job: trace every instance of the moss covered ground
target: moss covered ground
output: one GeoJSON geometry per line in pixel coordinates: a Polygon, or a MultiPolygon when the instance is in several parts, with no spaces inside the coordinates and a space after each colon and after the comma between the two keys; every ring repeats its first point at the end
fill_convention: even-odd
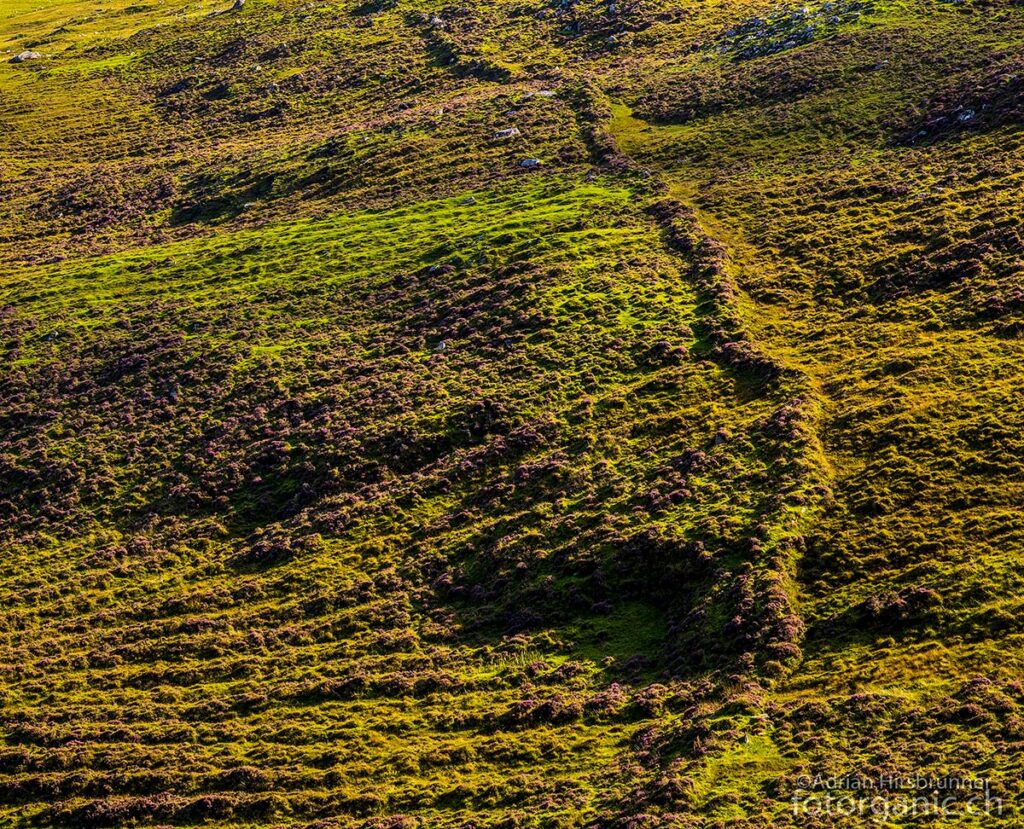
{"type": "Polygon", "coordinates": [[[1024,230],[1024,9],[1004,0],[841,0],[797,6],[752,0],[490,0],[467,6],[433,0],[200,0],[0,0],[0,581],[0,825],[71,827],[182,826],[378,829],[1017,826],[1024,765],[1024,230]],[[944,815],[901,813],[903,791],[880,791],[882,815],[823,809],[814,779],[985,778],[1000,808],[972,809],[961,791],[944,815]]]}

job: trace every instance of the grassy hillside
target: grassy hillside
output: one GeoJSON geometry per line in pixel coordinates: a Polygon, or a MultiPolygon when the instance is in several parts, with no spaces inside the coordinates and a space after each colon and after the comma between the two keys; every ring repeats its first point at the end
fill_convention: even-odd
{"type": "Polygon", "coordinates": [[[178,826],[409,829],[1017,825],[1024,737],[1024,230],[1024,8],[1004,0],[840,0],[796,6],[750,0],[489,0],[470,6],[409,0],[200,0],[4,0],[0,5],[0,534],[0,825],[71,827],[178,826]],[[944,815],[906,813],[908,790],[876,791],[881,814],[822,807],[830,778],[984,778],[999,808],[968,803],[975,791],[955,791],[944,815]]]}

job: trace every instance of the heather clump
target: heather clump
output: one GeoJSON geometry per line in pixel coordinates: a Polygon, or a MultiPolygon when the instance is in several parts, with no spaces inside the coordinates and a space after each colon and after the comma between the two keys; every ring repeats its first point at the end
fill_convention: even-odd
{"type": "MultiPolygon", "coordinates": [[[[1021,716],[1022,358],[1020,7],[998,0],[940,3],[685,4],[583,0],[465,6],[392,0],[156,3],[0,2],[0,349],[0,600],[0,824],[15,826],[292,826],[334,828],[837,826],[844,818],[811,811],[815,778],[983,778],[1006,805],[1018,795],[1021,716]]],[[[965,826],[997,819],[957,812],[965,826]]]]}

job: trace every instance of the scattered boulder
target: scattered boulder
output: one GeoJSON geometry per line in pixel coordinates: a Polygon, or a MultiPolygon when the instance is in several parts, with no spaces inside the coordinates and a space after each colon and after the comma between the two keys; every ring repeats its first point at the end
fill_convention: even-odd
{"type": "Polygon", "coordinates": [[[733,52],[736,60],[743,61],[787,51],[811,42],[824,35],[834,33],[840,26],[855,22],[863,15],[872,11],[872,4],[865,0],[830,0],[818,9],[812,9],[806,6],[791,6],[778,9],[766,18],[752,17],[725,31],[718,51],[725,53],[733,52]]]}
{"type": "Polygon", "coordinates": [[[539,159],[533,158],[523,158],[518,163],[518,167],[525,169],[535,169],[541,167],[542,163],[539,159]]]}
{"type": "Polygon", "coordinates": [[[19,63],[27,61],[40,59],[43,57],[41,53],[34,51],[26,50],[14,56],[10,61],[12,63],[19,63]]]}
{"type": "Polygon", "coordinates": [[[519,129],[515,127],[508,128],[497,130],[494,135],[499,139],[506,139],[520,135],[519,129]]]}

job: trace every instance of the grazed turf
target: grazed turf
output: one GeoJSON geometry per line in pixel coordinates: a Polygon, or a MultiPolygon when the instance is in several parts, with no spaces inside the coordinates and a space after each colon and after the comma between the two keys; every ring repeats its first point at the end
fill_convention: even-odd
{"type": "Polygon", "coordinates": [[[950,826],[1013,825],[1024,731],[1021,709],[1022,387],[1021,9],[1002,3],[695,4],[332,3],[250,0],[237,12],[227,3],[13,2],[0,7],[0,50],[39,50],[42,58],[0,68],[0,321],[6,358],[0,379],[0,510],[3,684],[0,821],[21,826],[655,827],[861,826],[873,818],[802,814],[805,775],[988,777],[1004,813],[952,811],[950,826]]]}

